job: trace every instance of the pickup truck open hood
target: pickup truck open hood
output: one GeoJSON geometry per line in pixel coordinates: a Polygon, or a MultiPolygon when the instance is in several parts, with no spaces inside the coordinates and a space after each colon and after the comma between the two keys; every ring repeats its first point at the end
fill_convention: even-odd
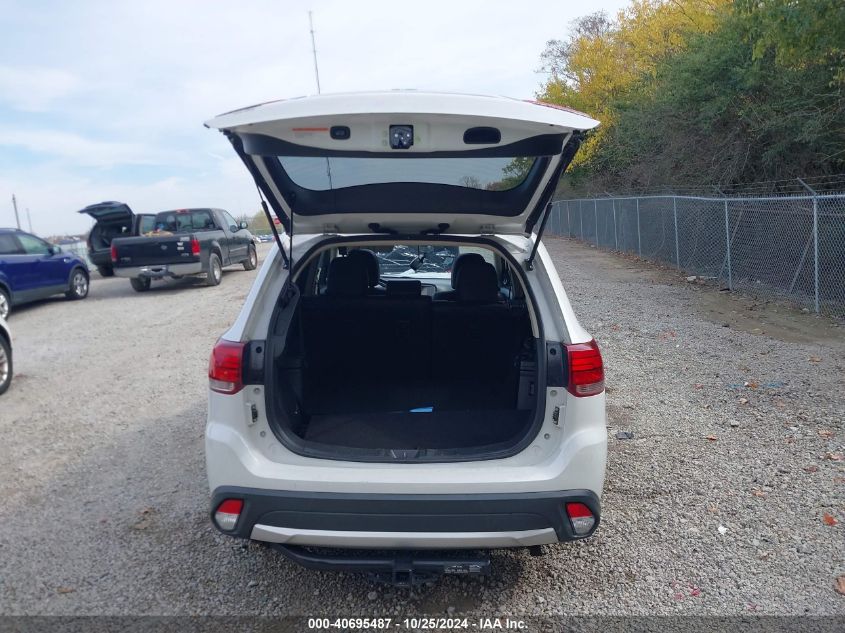
{"type": "Polygon", "coordinates": [[[227,135],[286,229],[301,233],[343,233],[396,232],[400,234],[437,233],[479,234],[483,233],[528,234],[554,191],[557,181],[577,150],[582,132],[599,125],[587,115],[565,108],[507,98],[405,91],[387,92],[327,95],[272,102],[223,114],[205,123],[227,135]]]}

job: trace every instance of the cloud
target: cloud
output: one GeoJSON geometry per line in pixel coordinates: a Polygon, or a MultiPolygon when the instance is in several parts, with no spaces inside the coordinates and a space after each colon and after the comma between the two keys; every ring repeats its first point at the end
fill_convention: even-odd
{"type": "Polygon", "coordinates": [[[53,68],[23,67],[16,67],[5,65],[0,65],[0,101],[5,103],[18,110],[28,112],[41,112],[46,111],[58,100],[74,92],[80,85],[80,81],[77,76],[65,70],[53,68]]]}
{"type": "Polygon", "coordinates": [[[80,176],[74,176],[58,165],[49,165],[36,172],[22,170],[18,172],[0,174],[0,192],[10,192],[8,198],[0,199],[0,226],[14,226],[15,219],[11,204],[11,191],[16,194],[23,228],[27,228],[25,210],[30,209],[34,232],[44,235],[87,232],[92,223],[89,217],[75,212],[87,205],[104,200],[126,201],[137,213],[151,213],[174,208],[211,206],[224,208],[236,215],[243,213],[252,214],[259,210],[256,190],[248,174],[238,158],[213,162],[213,168],[202,172],[174,175],[151,179],[147,182],[117,182],[109,177],[109,172],[92,170],[80,176]]]}
{"type": "Polygon", "coordinates": [[[149,0],[139,3],[92,0],[78,3],[1,1],[4,28],[0,51],[0,226],[15,222],[10,201],[13,192],[31,211],[36,230],[48,234],[83,230],[88,223],[72,211],[92,202],[107,199],[124,200],[139,211],[202,205],[220,206],[239,213],[254,204],[255,188],[224,136],[201,125],[216,114],[252,104],[316,92],[307,11],[313,10],[323,92],[413,88],[532,97],[542,78],[534,72],[547,39],[565,36],[571,19],[600,8],[612,13],[630,0],[596,0],[592,3],[492,0],[435,0],[401,3],[384,0],[359,0],[353,3],[336,0],[255,0],[238,4],[190,0],[149,0]]]}
{"type": "Polygon", "coordinates": [[[178,164],[180,158],[172,152],[138,143],[128,142],[95,140],[70,132],[43,129],[27,130],[22,129],[0,128],[0,146],[19,147],[45,156],[63,158],[75,167],[87,167],[110,168],[122,165],[155,165],[178,164]]]}

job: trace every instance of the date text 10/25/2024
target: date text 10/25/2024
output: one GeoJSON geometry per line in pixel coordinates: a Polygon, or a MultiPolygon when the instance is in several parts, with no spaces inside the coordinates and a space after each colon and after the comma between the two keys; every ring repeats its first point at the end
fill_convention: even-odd
{"type": "Polygon", "coordinates": [[[508,630],[517,631],[525,629],[526,625],[524,621],[507,617],[455,618],[423,617],[393,618],[367,617],[346,617],[342,618],[308,618],[307,626],[309,630],[329,630],[333,629],[350,630],[388,630],[392,629],[409,630],[470,630],[485,631],[508,630]]]}

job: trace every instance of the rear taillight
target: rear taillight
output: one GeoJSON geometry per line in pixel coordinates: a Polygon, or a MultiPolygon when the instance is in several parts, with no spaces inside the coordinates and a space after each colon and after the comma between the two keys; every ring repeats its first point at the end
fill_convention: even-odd
{"type": "Polygon", "coordinates": [[[567,503],[566,508],[574,533],[579,536],[583,536],[590,532],[595,524],[595,517],[589,508],[584,503],[567,503]]]}
{"type": "Polygon", "coordinates": [[[220,504],[215,512],[214,517],[216,523],[219,528],[224,531],[232,531],[236,527],[238,519],[244,504],[242,499],[226,499],[220,504]]]}
{"type": "Polygon", "coordinates": [[[200,244],[197,238],[193,237],[191,240],[191,251],[192,255],[199,255],[200,253],[200,244]]]}
{"type": "Polygon", "coordinates": [[[230,395],[239,392],[243,387],[243,362],[245,343],[228,341],[221,339],[215,345],[211,354],[208,371],[210,388],[216,392],[230,395]]]}
{"type": "Polygon", "coordinates": [[[570,344],[565,346],[568,357],[568,391],[572,394],[579,397],[596,395],[604,391],[604,374],[602,357],[597,344],[594,339],[588,343],[570,344]]]}
{"type": "Polygon", "coordinates": [[[111,260],[113,263],[117,263],[118,259],[118,254],[117,249],[115,245],[111,245],[110,250],[110,256],[111,260]]]}

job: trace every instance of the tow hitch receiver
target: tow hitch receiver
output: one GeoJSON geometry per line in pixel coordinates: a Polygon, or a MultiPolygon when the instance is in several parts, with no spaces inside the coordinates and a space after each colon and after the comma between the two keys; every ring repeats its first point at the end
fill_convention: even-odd
{"type": "Polygon", "coordinates": [[[463,575],[490,574],[490,558],[484,555],[472,556],[456,552],[453,557],[446,553],[406,552],[370,552],[366,550],[320,550],[274,543],[272,547],[290,560],[306,568],[323,571],[337,571],[367,573],[376,581],[395,586],[413,586],[435,579],[443,574],[463,575]]]}

